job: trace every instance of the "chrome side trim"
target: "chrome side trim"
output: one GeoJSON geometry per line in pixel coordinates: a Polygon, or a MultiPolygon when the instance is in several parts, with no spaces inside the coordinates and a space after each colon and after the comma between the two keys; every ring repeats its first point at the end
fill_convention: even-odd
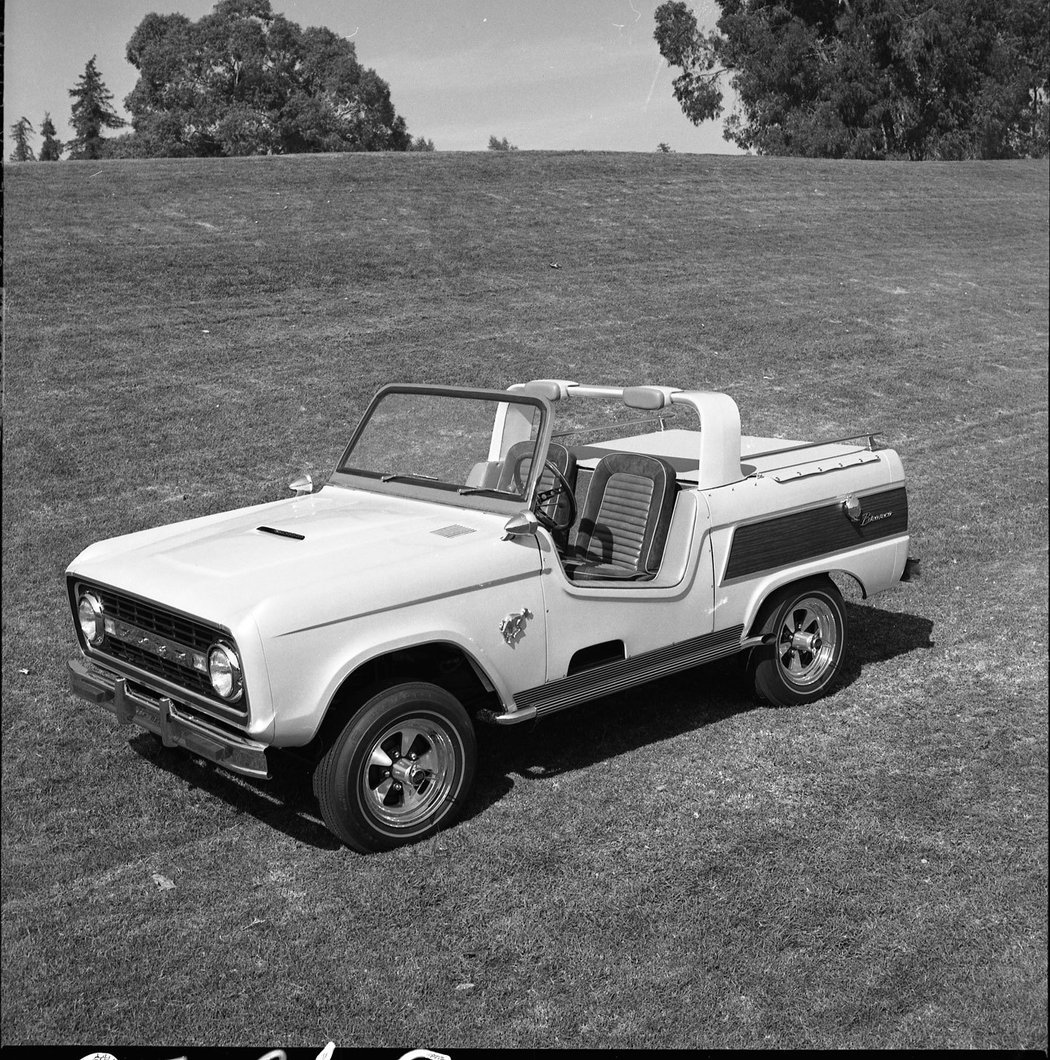
{"type": "Polygon", "coordinates": [[[308,632],[348,622],[438,601],[442,601],[498,586],[506,585],[539,577],[544,572],[538,568],[500,578],[476,583],[457,589],[419,597],[366,611],[357,612],[319,623],[288,630],[277,634],[279,638],[308,632]]]}
{"type": "Polygon", "coordinates": [[[755,638],[744,640],[742,623],[732,627],[583,671],[515,695],[516,711],[497,715],[492,720],[501,725],[514,724],[570,707],[584,701],[606,695],[729,655],[755,643],[755,638]]]}

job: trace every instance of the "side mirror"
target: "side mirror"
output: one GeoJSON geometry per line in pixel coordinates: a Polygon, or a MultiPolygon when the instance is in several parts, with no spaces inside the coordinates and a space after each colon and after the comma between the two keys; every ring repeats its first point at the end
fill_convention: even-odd
{"type": "Polygon", "coordinates": [[[506,540],[516,537],[535,535],[539,526],[539,522],[533,511],[523,510],[510,518],[504,526],[504,532],[501,539],[506,540]]]}
{"type": "Polygon", "coordinates": [[[297,495],[310,494],[313,490],[313,481],[312,477],[309,473],[305,473],[290,480],[288,484],[290,489],[297,495]]]}

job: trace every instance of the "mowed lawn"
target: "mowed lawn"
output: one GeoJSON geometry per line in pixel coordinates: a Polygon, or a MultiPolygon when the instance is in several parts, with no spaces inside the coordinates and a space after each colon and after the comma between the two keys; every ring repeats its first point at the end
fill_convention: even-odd
{"type": "Polygon", "coordinates": [[[863,164],[703,156],[517,153],[9,165],[5,169],[5,338],[3,492],[3,1043],[415,1047],[1047,1047],[1047,164],[863,164]],[[320,824],[307,782],[291,776],[258,786],[152,744],[67,692],[65,662],[75,646],[62,572],[81,548],[101,537],[287,495],[286,479],[306,467],[331,468],[371,393],[390,380],[501,385],[551,375],[602,384],[663,383],[732,393],[748,433],[808,438],[882,429],[909,472],[911,527],[924,578],[850,607],[851,659],[836,693],[812,707],[778,711],[757,704],[733,662],[690,672],[562,714],[527,732],[483,732],[478,784],[462,823],[423,844],[367,858],[340,848],[320,824]]]}

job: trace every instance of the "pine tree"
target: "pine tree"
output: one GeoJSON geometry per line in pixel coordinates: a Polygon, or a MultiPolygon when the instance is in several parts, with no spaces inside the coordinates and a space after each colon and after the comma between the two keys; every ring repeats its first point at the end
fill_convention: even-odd
{"type": "Polygon", "coordinates": [[[101,134],[103,128],[118,128],[127,124],[111,107],[113,95],[105,85],[96,66],[96,56],[92,56],[75,88],[68,91],[74,101],[71,112],[71,123],[77,135],[69,145],[71,159],[96,159],[102,156],[104,139],[101,134]]]}
{"type": "Polygon", "coordinates": [[[40,161],[58,161],[62,151],[62,144],[56,137],[56,130],[49,113],[45,111],[45,117],[40,131],[44,139],[40,152],[40,161]]]}
{"type": "Polygon", "coordinates": [[[32,148],[28,142],[28,136],[35,132],[29,120],[23,116],[18,122],[11,126],[11,131],[15,141],[15,149],[9,160],[13,162],[20,162],[35,161],[35,156],[32,148]]]}

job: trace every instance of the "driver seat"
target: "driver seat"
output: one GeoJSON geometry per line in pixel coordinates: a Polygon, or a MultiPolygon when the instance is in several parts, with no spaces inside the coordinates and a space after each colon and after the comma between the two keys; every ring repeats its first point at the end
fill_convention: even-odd
{"type": "MultiPolygon", "coordinates": [[[[496,489],[509,491],[523,491],[531,471],[536,445],[535,440],[527,440],[512,444],[507,451],[496,489]]],[[[564,445],[552,442],[548,445],[547,460],[556,466],[574,490],[576,485],[576,458],[564,445]]],[[[564,520],[571,510],[569,499],[562,495],[547,502],[541,509],[546,516],[556,522],[564,520]]],[[[554,488],[558,483],[550,470],[545,467],[541,471],[537,491],[542,492],[554,488]]],[[[564,551],[567,546],[568,530],[553,535],[557,546],[564,551]]]]}

